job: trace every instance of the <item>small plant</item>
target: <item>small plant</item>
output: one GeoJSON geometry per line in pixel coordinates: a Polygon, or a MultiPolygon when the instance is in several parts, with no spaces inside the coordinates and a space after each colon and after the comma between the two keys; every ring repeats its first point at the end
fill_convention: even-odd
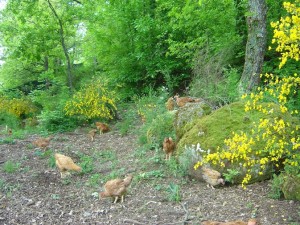
{"type": "Polygon", "coordinates": [[[227,173],[223,173],[224,177],[225,177],[225,181],[229,182],[233,184],[234,184],[234,179],[241,173],[237,170],[233,169],[227,169],[227,173]]]}
{"type": "Polygon", "coordinates": [[[85,155],[81,157],[81,161],[80,165],[82,169],[82,173],[84,174],[92,172],[94,169],[94,165],[92,157],[85,155]]]}
{"type": "Polygon", "coordinates": [[[56,194],[51,194],[51,198],[57,200],[61,198],[60,195],[56,194]]]}
{"type": "Polygon", "coordinates": [[[181,201],[180,186],[172,183],[168,186],[167,192],[168,190],[168,197],[170,201],[180,202],[181,201]]]}
{"type": "Polygon", "coordinates": [[[167,164],[168,169],[172,175],[176,177],[176,176],[180,175],[181,176],[185,176],[186,174],[186,170],[178,163],[176,159],[172,158],[171,159],[171,160],[166,161],[166,166],[167,164]]]}
{"type": "Polygon", "coordinates": [[[162,178],[166,176],[164,175],[163,171],[159,170],[154,170],[152,171],[141,173],[137,176],[138,181],[139,180],[146,180],[154,178],[162,178]]]}
{"type": "Polygon", "coordinates": [[[0,139],[0,144],[15,144],[15,140],[12,138],[10,137],[8,137],[4,139],[0,139]]]}
{"type": "Polygon", "coordinates": [[[90,176],[88,182],[87,180],[87,185],[93,187],[99,186],[100,180],[100,174],[94,174],[90,176]]]}
{"type": "Polygon", "coordinates": [[[117,156],[116,155],[113,151],[109,150],[103,150],[105,151],[98,152],[94,155],[96,156],[94,157],[101,158],[101,162],[113,161],[116,160],[117,156]]]}
{"type": "Polygon", "coordinates": [[[56,161],[54,155],[51,155],[48,160],[48,165],[52,168],[54,168],[56,165],[56,161]]]}
{"type": "Polygon", "coordinates": [[[15,163],[10,160],[6,162],[5,162],[3,166],[3,168],[4,172],[8,173],[12,173],[16,172],[19,168],[20,167],[20,163],[15,163]]]}
{"type": "Polygon", "coordinates": [[[8,198],[9,197],[13,196],[12,195],[12,192],[18,189],[21,186],[17,183],[18,184],[11,184],[7,183],[2,179],[0,177],[0,191],[6,194],[8,198]]]}
{"type": "Polygon", "coordinates": [[[61,180],[61,183],[64,185],[69,185],[71,183],[71,179],[69,178],[65,178],[61,180]]]}
{"type": "Polygon", "coordinates": [[[271,187],[271,189],[268,196],[273,199],[279,199],[281,198],[283,194],[281,190],[283,182],[284,182],[283,177],[280,175],[275,175],[274,173],[271,187]]]}

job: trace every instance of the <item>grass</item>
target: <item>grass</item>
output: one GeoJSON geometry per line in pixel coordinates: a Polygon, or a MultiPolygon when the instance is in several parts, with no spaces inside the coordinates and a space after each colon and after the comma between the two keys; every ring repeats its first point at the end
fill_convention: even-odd
{"type": "Polygon", "coordinates": [[[5,138],[3,139],[4,138],[0,138],[0,144],[15,144],[15,142],[14,138],[10,137],[5,138]]]}
{"type": "Polygon", "coordinates": [[[16,163],[10,160],[8,161],[6,161],[3,166],[3,171],[7,173],[13,173],[17,171],[20,167],[21,164],[20,163],[16,163]]]}

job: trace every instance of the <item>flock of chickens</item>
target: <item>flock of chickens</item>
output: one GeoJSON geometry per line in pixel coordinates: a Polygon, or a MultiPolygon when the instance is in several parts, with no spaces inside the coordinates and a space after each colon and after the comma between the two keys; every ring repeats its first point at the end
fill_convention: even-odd
{"type": "MultiPolygon", "coordinates": [[[[127,189],[131,183],[133,175],[129,174],[123,179],[115,179],[107,181],[104,186],[104,191],[99,193],[99,198],[110,197],[114,199],[113,203],[115,203],[120,199],[121,203],[124,202],[124,196],[126,195],[127,189]]],[[[56,165],[60,172],[61,178],[64,178],[70,175],[69,171],[75,171],[79,172],[83,169],[74,163],[74,161],[69,157],[55,152],[55,161],[56,165]]],[[[207,166],[203,166],[201,169],[202,178],[208,185],[213,188],[220,184],[224,185],[225,181],[221,178],[221,174],[217,171],[212,169],[207,166]]],[[[199,102],[203,100],[189,97],[180,97],[176,95],[168,99],[166,106],[168,110],[174,110],[175,107],[183,107],[188,103],[199,102]]],[[[165,155],[165,160],[170,160],[176,149],[176,144],[172,137],[166,137],[162,144],[165,155]]],[[[228,222],[206,221],[202,222],[203,225],[258,225],[258,221],[251,219],[247,222],[239,221],[228,222]]],[[[99,129],[100,134],[110,131],[110,129],[107,124],[96,122],[96,129],[90,130],[88,134],[91,140],[94,141],[96,133],[97,133],[99,129]]],[[[39,138],[31,143],[44,150],[48,146],[50,141],[52,137],[46,138],[39,138]]]]}

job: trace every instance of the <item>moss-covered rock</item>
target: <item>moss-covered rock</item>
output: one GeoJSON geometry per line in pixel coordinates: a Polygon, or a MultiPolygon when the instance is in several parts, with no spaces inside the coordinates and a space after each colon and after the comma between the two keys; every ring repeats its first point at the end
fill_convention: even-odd
{"type": "Polygon", "coordinates": [[[185,106],[180,108],[176,111],[175,120],[175,129],[177,140],[179,140],[190,128],[194,126],[194,121],[195,121],[205,115],[209,115],[212,111],[211,107],[206,103],[203,101],[204,102],[190,103],[186,104],[185,106]]]}
{"type": "Polygon", "coordinates": [[[285,199],[295,200],[299,200],[300,202],[300,177],[298,176],[293,175],[289,174],[283,174],[283,180],[282,191],[284,195],[285,199]]]}
{"type": "MultiPolygon", "coordinates": [[[[282,114],[278,105],[270,103],[265,103],[262,105],[273,107],[273,113],[266,115],[258,111],[245,112],[244,107],[244,102],[240,101],[225,106],[215,111],[208,115],[205,115],[200,118],[193,117],[185,126],[178,126],[177,129],[178,129],[177,133],[183,134],[177,144],[177,148],[176,152],[182,164],[189,164],[189,168],[186,169],[190,171],[190,175],[197,178],[197,172],[193,170],[193,166],[196,161],[201,160],[202,155],[218,151],[218,147],[222,148],[226,148],[224,141],[232,136],[232,132],[238,133],[242,131],[250,135],[252,130],[254,127],[253,122],[258,123],[260,119],[271,118],[281,118],[293,125],[293,117],[287,113],[282,114]]],[[[225,168],[218,165],[210,165],[215,169],[221,172],[226,172],[229,168],[240,172],[232,181],[236,183],[241,183],[242,179],[245,175],[246,171],[239,162],[233,164],[228,162],[228,164],[225,164],[225,168]]],[[[260,170],[259,165],[254,165],[251,172],[252,178],[249,183],[266,179],[272,177],[273,169],[272,165],[267,165],[262,175],[257,175],[260,170]]],[[[252,147],[253,150],[260,149],[264,146],[264,140],[256,140],[254,145],[252,147]]]]}

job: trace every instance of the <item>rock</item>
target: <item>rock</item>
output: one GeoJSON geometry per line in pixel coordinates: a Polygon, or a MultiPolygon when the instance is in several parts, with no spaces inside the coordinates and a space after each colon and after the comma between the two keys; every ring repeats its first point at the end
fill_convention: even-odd
{"type": "MultiPolygon", "coordinates": [[[[293,125],[294,118],[290,115],[288,113],[282,114],[278,105],[275,104],[263,103],[263,105],[270,105],[273,109],[273,113],[266,115],[258,111],[245,112],[244,107],[244,102],[240,101],[225,106],[209,114],[199,114],[199,117],[187,114],[183,111],[178,111],[176,121],[177,146],[176,153],[180,163],[186,170],[190,176],[196,179],[201,175],[200,171],[195,171],[193,167],[197,161],[201,161],[203,156],[212,153],[216,152],[227,147],[224,143],[224,140],[232,136],[232,132],[238,133],[242,131],[247,133],[250,137],[254,122],[258,123],[260,118],[281,118],[293,125]]],[[[221,167],[221,165],[217,163],[209,166],[222,173],[230,169],[239,172],[232,179],[232,183],[241,183],[247,171],[242,165],[243,161],[234,161],[232,162],[224,160],[225,167],[221,167]]],[[[260,165],[256,164],[251,169],[251,179],[249,183],[260,181],[271,178],[273,171],[273,164],[267,164],[264,170],[260,171],[260,165]]],[[[255,140],[254,144],[251,147],[253,152],[257,149],[263,149],[265,140],[255,140]]],[[[259,159],[259,155],[251,154],[250,157],[259,159]]],[[[285,129],[287,133],[289,129],[293,129],[290,127],[285,129]]]]}
{"type": "Polygon", "coordinates": [[[300,177],[298,176],[293,175],[289,174],[282,174],[283,178],[282,192],[283,192],[285,199],[292,200],[299,200],[300,202],[300,177]]]}
{"type": "Polygon", "coordinates": [[[194,125],[193,122],[197,119],[201,118],[202,116],[210,114],[212,111],[211,107],[206,103],[204,102],[201,102],[197,103],[189,103],[185,105],[186,106],[180,108],[176,111],[175,120],[175,127],[177,139],[179,140],[184,134],[187,131],[194,125]]]}

